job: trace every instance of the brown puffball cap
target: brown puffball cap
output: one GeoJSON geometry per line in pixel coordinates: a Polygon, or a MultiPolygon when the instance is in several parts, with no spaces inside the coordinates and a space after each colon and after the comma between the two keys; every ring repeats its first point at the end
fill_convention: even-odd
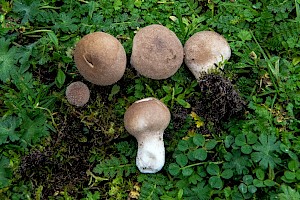
{"type": "Polygon", "coordinates": [[[144,134],[155,133],[161,132],[166,129],[170,121],[171,116],[169,110],[166,105],[157,99],[152,97],[150,97],[134,102],[126,111],[124,117],[124,124],[127,131],[132,135],[137,138],[141,138],[144,134]]]}
{"type": "Polygon", "coordinates": [[[81,75],[87,80],[94,84],[104,86],[113,84],[122,78],[125,71],[126,65],[126,54],[124,49],[122,45],[116,38],[109,34],[102,32],[95,32],[84,36],[78,43],[75,48],[74,57],[75,63],[81,75]]]}
{"type": "Polygon", "coordinates": [[[85,105],[88,101],[90,96],[90,92],[89,89],[86,84],[83,83],[79,81],[78,82],[74,82],[69,85],[66,90],[66,97],[69,103],[73,105],[80,106],[81,106],[85,105]]]}
{"type": "Polygon", "coordinates": [[[134,35],[133,43],[131,59],[131,65],[142,75],[149,78],[156,79],[165,79],[175,74],[180,67],[183,62],[183,47],[180,41],[177,37],[174,32],[165,27],[161,25],[149,25],[139,30],[135,36],[134,35]]]}
{"type": "Polygon", "coordinates": [[[184,50],[185,56],[184,61],[187,66],[192,72],[196,78],[199,78],[199,74],[203,72],[208,72],[210,70],[215,68],[215,64],[217,65],[221,62],[229,59],[231,55],[231,50],[229,45],[225,38],[221,35],[215,32],[211,31],[202,31],[196,33],[188,39],[184,46],[184,50]]]}

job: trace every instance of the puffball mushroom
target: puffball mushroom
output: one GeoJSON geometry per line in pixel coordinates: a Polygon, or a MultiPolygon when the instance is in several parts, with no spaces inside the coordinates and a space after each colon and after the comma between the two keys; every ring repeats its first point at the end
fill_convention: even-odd
{"type": "Polygon", "coordinates": [[[136,160],[136,164],[141,173],[155,173],[161,170],[164,165],[165,161],[165,151],[163,139],[164,130],[166,129],[170,121],[170,112],[166,105],[157,99],[152,97],[150,97],[135,102],[126,110],[124,118],[124,124],[127,131],[137,139],[138,144],[138,148],[136,160]]]}
{"type": "Polygon", "coordinates": [[[124,49],[122,45],[116,38],[109,34],[102,32],[95,32],[84,36],[78,43],[75,48],[74,54],[74,58],[76,66],[83,77],[87,80],[94,84],[104,86],[113,84],[122,78],[125,71],[126,65],[126,54],[124,49]]]}
{"type": "Polygon", "coordinates": [[[66,89],[66,97],[69,103],[80,107],[84,105],[88,102],[90,96],[90,92],[89,89],[86,84],[83,83],[79,81],[78,81],[70,84],[66,89]]]}
{"type": "Polygon", "coordinates": [[[217,65],[221,62],[230,58],[231,54],[231,50],[229,45],[225,38],[219,34],[215,32],[211,31],[203,31],[196,33],[188,39],[184,46],[184,50],[185,56],[184,61],[187,66],[196,78],[199,79],[201,75],[201,73],[205,72],[207,73],[213,69],[215,69],[217,65]]]}
{"type": "Polygon", "coordinates": [[[134,37],[133,39],[133,43],[131,59],[131,65],[142,75],[149,78],[156,79],[165,79],[170,77],[177,72],[183,62],[183,47],[180,41],[177,37],[174,32],[163,26],[154,24],[155,25],[150,25],[140,29],[134,37]]]}

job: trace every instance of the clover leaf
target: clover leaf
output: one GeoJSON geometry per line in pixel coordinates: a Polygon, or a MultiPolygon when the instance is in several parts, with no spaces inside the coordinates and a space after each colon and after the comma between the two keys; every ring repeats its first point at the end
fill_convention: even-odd
{"type": "Polygon", "coordinates": [[[255,143],[256,143],[257,139],[257,136],[255,134],[251,133],[247,134],[248,135],[244,134],[241,134],[237,135],[235,139],[235,143],[236,145],[241,147],[241,149],[242,153],[246,154],[250,154],[252,151],[252,147],[251,145],[255,143]]]}
{"type": "Polygon", "coordinates": [[[229,152],[226,153],[225,156],[226,161],[229,161],[227,162],[225,162],[223,168],[226,169],[231,169],[236,171],[238,175],[242,174],[246,174],[249,172],[248,167],[252,166],[251,165],[250,160],[249,162],[249,157],[247,156],[242,155],[241,151],[239,150],[235,150],[234,148],[231,153],[229,152]]]}

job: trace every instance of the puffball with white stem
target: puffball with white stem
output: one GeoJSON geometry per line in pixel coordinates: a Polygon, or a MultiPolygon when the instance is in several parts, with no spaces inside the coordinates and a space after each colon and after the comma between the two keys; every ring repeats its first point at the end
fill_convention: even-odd
{"type": "Polygon", "coordinates": [[[152,97],[149,97],[135,102],[126,110],[124,118],[124,124],[127,131],[137,139],[138,145],[138,150],[136,160],[136,164],[141,173],[155,173],[159,171],[163,168],[165,161],[165,151],[163,137],[164,131],[169,124],[171,116],[169,110],[166,105],[157,99],[152,97]]]}

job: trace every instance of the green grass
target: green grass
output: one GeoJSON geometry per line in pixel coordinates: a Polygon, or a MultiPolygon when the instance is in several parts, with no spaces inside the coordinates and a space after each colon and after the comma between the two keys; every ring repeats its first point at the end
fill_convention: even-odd
{"type": "Polygon", "coordinates": [[[84,199],[88,200],[105,199],[125,199],[129,198],[170,200],[175,199],[281,199],[300,199],[300,172],[299,168],[300,140],[300,23],[300,0],[235,0],[231,1],[223,0],[148,0],[117,0],[89,1],[77,0],[57,1],[18,0],[14,1],[0,0],[0,114],[0,199],[84,199]],[[203,115],[203,105],[208,102],[207,97],[184,64],[175,75],[165,80],[153,80],[137,75],[136,71],[128,64],[123,78],[114,85],[104,87],[93,85],[84,80],[76,68],[72,55],[75,44],[86,34],[97,31],[104,31],[116,37],[122,43],[129,59],[131,53],[132,41],[137,29],[151,24],[161,24],[174,31],[183,45],[190,36],[199,31],[210,30],[218,32],[227,39],[232,50],[232,57],[225,64],[223,76],[231,81],[244,101],[245,107],[240,113],[229,118],[209,118],[210,113],[222,115],[213,106],[203,115]],[[140,174],[135,165],[136,141],[124,128],[123,117],[127,108],[135,101],[150,96],[160,99],[168,106],[172,114],[172,120],[164,135],[166,150],[166,164],[158,174],[140,174]],[[70,105],[63,94],[68,84],[79,80],[85,82],[91,90],[91,99],[85,107],[79,108],[70,105]]]}

